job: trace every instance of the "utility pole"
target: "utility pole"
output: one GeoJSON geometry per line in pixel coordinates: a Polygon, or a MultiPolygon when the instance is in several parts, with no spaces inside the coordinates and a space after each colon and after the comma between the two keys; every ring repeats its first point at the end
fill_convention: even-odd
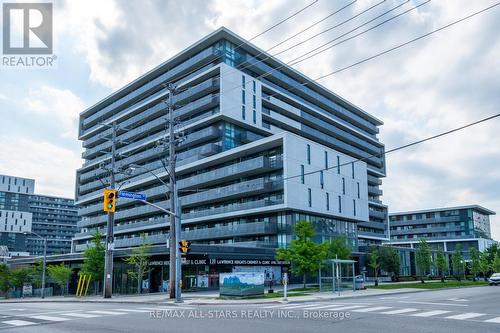
{"type": "Polygon", "coordinates": [[[173,96],[175,92],[175,86],[172,84],[168,84],[167,88],[169,92],[167,101],[168,111],[169,141],[169,151],[168,158],[169,164],[168,171],[170,179],[169,193],[170,203],[170,210],[172,213],[169,218],[170,222],[169,239],[170,243],[169,260],[169,298],[175,298],[176,301],[180,301],[181,278],[180,265],[180,255],[177,243],[180,232],[180,225],[178,225],[179,218],[175,218],[181,214],[179,209],[175,170],[176,162],[174,123],[174,115],[173,117],[174,107],[173,96]]]}
{"type": "MultiPolygon", "coordinates": [[[[114,224],[114,212],[108,212],[106,242],[105,266],[104,281],[104,285],[103,298],[112,298],[113,265],[114,234],[113,230],[114,224]]],[[[116,186],[115,181],[115,171],[116,143],[116,137],[117,127],[116,122],[113,122],[111,126],[112,130],[112,136],[111,140],[112,144],[111,149],[111,167],[109,171],[110,175],[110,189],[114,190],[116,186]]]]}

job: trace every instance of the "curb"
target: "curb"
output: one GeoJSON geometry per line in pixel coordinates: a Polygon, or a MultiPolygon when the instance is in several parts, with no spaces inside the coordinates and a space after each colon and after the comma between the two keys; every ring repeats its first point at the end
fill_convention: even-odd
{"type": "Polygon", "coordinates": [[[252,300],[236,302],[225,302],[221,300],[218,302],[206,302],[193,300],[192,302],[188,299],[181,303],[177,303],[165,301],[123,301],[117,300],[103,301],[98,299],[94,300],[30,300],[16,300],[0,301],[0,304],[6,304],[10,303],[14,304],[27,303],[76,303],[125,304],[143,304],[166,305],[172,306],[193,305],[212,305],[216,306],[225,305],[237,305],[260,304],[298,303],[303,303],[317,301],[326,301],[344,299],[350,299],[383,296],[389,295],[406,294],[430,291],[436,291],[458,289],[484,287],[488,286],[466,286],[464,287],[455,287],[436,289],[403,290],[405,289],[380,294],[362,295],[334,296],[310,296],[313,298],[307,299],[302,299],[290,300],[286,302],[279,298],[275,300],[255,299],[253,302],[252,300]]]}

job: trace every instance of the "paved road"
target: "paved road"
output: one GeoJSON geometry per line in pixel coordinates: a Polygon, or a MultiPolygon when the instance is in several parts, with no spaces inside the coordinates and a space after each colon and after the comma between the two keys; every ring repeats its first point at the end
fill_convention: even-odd
{"type": "Polygon", "coordinates": [[[329,301],[280,304],[216,305],[170,304],[162,306],[139,304],[67,303],[32,303],[0,304],[0,331],[13,332],[169,332],[236,332],[241,333],[252,332],[330,332],[337,330],[344,332],[394,332],[398,331],[439,333],[444,332],[462,333],[469,332],[500,332],[500,287],[480,287],[384,296],[366,297],[329,301]]]}

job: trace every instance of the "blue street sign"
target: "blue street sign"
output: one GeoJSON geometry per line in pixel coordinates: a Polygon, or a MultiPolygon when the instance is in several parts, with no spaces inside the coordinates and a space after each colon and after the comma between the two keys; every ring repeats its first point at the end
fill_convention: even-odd
{"type": "Polygon", "coordinates": [[[126,191],[119,191],[118,194],[118,198],[126,198],[138,200],[146,200],[146,195],[141,193],[130,192],[126,191]]]}

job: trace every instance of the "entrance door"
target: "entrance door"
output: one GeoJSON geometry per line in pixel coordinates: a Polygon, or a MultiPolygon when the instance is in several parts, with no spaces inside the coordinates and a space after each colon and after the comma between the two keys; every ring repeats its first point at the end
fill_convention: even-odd
{"type": "Polygon", "coordinates": [[[150,273],[150,292],[160,292],[162,280],[161,277],[161,267],[158,266],[153,268],[150,273]]]}

